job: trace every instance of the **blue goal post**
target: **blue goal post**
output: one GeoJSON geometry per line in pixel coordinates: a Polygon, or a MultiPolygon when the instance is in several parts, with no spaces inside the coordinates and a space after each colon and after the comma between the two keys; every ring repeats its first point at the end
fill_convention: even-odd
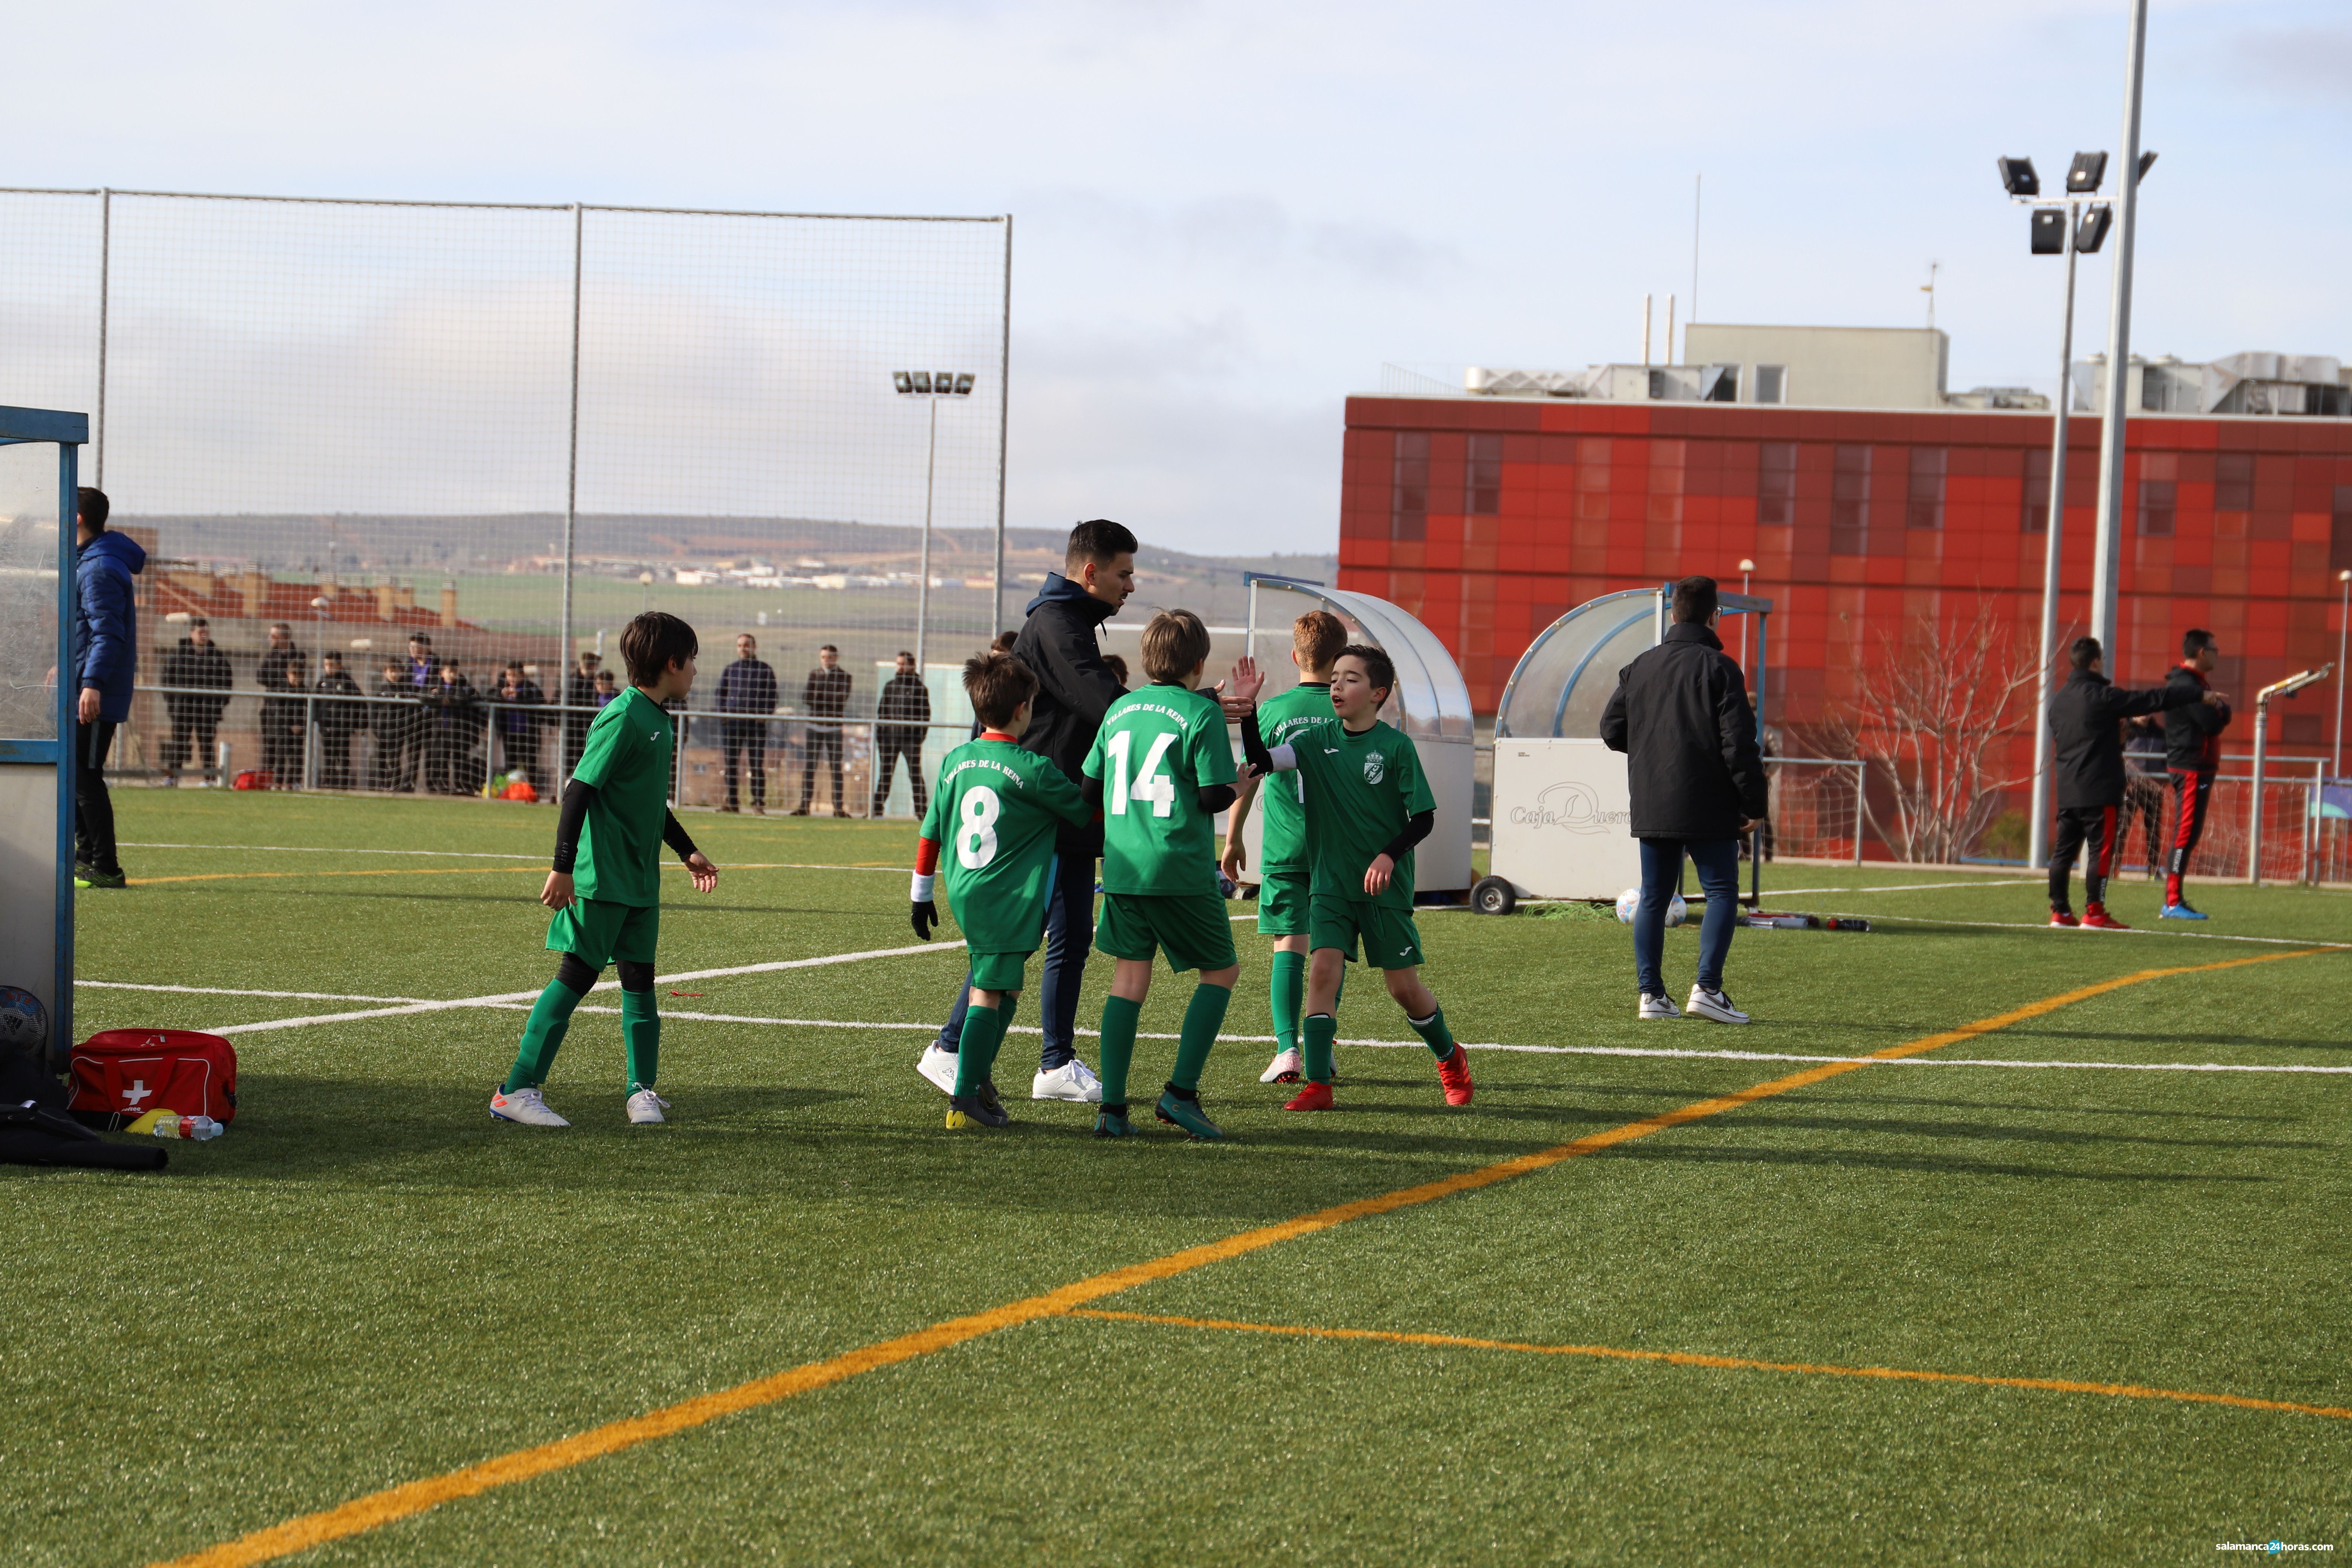
{"type": "Polygon", "coordinates": [[[60,1069],[72,1042],[75,820],[73,735],[79,687],[71,662],[76,599],[75,549],[79,448],[89,438],[85,414],[0,405],[0,984],[26,990],[38,999],[48,1019],[48,1068],[60,1069]]]}

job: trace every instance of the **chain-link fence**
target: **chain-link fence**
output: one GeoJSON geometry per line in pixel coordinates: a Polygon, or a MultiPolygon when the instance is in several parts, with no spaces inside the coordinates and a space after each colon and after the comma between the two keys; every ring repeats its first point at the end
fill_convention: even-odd
{"type": "Polygon", "coordinates": [[[1865,763],[1853,760],[1808,758],[1767,758],[1769,808],[1762,842],[1766,858],[1827,859],[1861,864],[1864,826],[1861,786],[1865,763]]]}
{"type": "MultiPolygon", "coordinates": [[[[116,757],[123,771],[157,776],[197,739],[163,693],[215,649],[237,693],[213,727],[237,767],[323,788],[310,721],[300,767],[287,768],[286,679],[298,666],[310,711],[366,711],[388,679],[442,731],[455,683],[486,713],[517,672],[544,699],[593,710],[593,666],[620,673],[614,637],[639,610],[665,608],[697,626],[706,654],[695,708],[709,708],[740,634],[776,675],[775,754],[798,756],[811,719],[872,723],[898,652],[919,654],[933,704],[961,700],[947,673],[1000,625],[1001,590],[1020,585],[1003,558],[1003,470],[1011,219],[851,216],[546,205],[224,197],[148,192],[0,190],[0,330],[10,346],[0,402],[92,411],[86,479],[110,490],[116,525],[152,552],[140,595],[142,696],[116,757]],[[852,677],[846,696],[801,700],[825,643],[852,677]],[[367,702],[319,684],[332,653],[367,702]]],[[[372,752],[372,724],[348,732],[372,752]]]]}

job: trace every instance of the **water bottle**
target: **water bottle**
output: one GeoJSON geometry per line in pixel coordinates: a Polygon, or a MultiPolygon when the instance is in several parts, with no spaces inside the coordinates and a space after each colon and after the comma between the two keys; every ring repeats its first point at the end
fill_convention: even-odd
{"type": "Polygon", "coordinates": [[[225,1130],[221,1122],[204,1115],[183,1116],[173,1113],[160,1117],[152,1127],[152,1135],[161,1138],[206,1141],[218,1137],[225,1130]]]}

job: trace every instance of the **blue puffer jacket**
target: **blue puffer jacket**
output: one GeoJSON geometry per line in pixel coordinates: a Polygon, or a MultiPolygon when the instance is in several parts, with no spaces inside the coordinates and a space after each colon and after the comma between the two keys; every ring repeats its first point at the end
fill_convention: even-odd
{"type": "Polygon", "coordinates": [[[80,687],[100,691],[100,718],[120,723],[130,718],[137,651],[134,576],[143,569],[147,553],[138,542],[118,532],[107,531],[79,548],[77,558],[78,599],[73,660],[80,687]]]}

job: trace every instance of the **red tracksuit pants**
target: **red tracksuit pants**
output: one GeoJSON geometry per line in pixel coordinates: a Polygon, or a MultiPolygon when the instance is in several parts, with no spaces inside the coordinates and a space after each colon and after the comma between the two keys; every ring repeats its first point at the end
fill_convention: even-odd
{"type": "Polygon", "coordinates": [[[2171,841],[2167,858],[2166,904],[2176,905],[2181,903],[2183,879],[2191,855],[2200,840],[2216,775],[2210,771],[2186,772],[2173,771],[2170,775],[2175,795],[2171,830],[2171,841]]]}

